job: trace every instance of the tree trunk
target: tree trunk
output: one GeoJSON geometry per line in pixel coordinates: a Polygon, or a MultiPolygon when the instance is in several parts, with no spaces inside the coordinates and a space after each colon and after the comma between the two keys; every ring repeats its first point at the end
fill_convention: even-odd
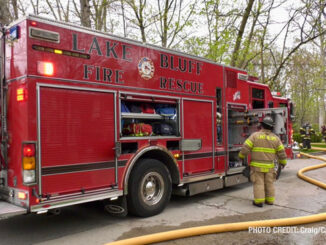
{"type": "Polygon", "coordinates": [[[245,12],[242,19],[240,29],[239,29],[237,37],[235,46],[232,54],[231,65],[232,66],[236,66],[237,60],[238,62],[238,57],[242,39],[245,29],[247,22],[255,0],[249,0],[247,7],[246,6],[245,12]]]}
{"type": "Polygon", "coordinates": [[[10,23],[11,20],[10,19],[11,15],[10,17],[9,6],[9,4],[7,0],[0,0],[0,22],[2,25],[6,25],[10,23]]]}
{"type": "MultiPolygon", "coordinates": [[[[326,75],[325,66],[326,68],[326,48],[324,35],[321,35],[320,38],[320,49],[321,69],[322,69],[321,76],[321,85],[322,90],[319,97],[319,128],[323,125],[325,124],[325,103],[326,75]]],[[[321,19],[320,25],[322,25],[322,21],[321,19]]]]}
{"type": "Polygon", "coordinates": [[[91,27],[91,22],[90,15],[91,17],[90,4],[90,0],[80,0],[80,15],[81,25],[87,27],[91,27]]]}

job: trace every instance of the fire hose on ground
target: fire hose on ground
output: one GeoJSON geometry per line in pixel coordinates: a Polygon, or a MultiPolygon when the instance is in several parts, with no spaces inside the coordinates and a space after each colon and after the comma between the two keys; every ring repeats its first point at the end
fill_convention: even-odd
{"type": "MultiPolygon", "coordinates": [[[[277,227],[301,225],[306,224],[324,221],[326,221],[326,213],[322,213],[318,214],[299,217],[254,221],[243,222],[222,224],[205,226],[195,227],[164,232],[136,237],[132,238],[109,243],[106,245],[125,245],[148,244],[184,238],[194,236],[204,235],[217,233],[228,232],[240,231],[247,230],[251,227],[277,227]]],[[[298,177],[304,180],[320,187],[326,189],[326,184],[306,176],[303,174],[304,172],[324,167],[326,167],[326,158],[315,156],[310,155],[305,153],[300,153],[300,154],[310,158],[319,159],[325,163],[317,165],[303,168],[298,173],[298,177]]],[[[318,150],[326,151],[326,148],[318,148],[318,150]]]]}

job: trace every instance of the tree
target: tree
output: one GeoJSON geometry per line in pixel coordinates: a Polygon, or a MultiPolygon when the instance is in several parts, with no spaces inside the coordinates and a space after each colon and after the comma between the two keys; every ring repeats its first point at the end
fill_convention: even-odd
{"type": "MultiPolygon", "coordinates": [[[[133,12],[136,19],[131,21],[138,27],[141,34],[141,39],[143,43],[147,43],[145,30],[151,23],[151,21],[150,20],[148,25],[147,20],[144,16],[147,16],[146,12],[145,14],[146,0],[139,0],[139,4],[137,5],[135,1],[136,0],[124,0],[131,8],[133,12]]],[[[127,16],[123,16],[124,19],[127,16]]],[[[123,6],[125,5],[120,5],[123,6]]]]}
{"type": "Polygon", "coordinates": [[[63,5],[63,1],[57,0],[53,3],[53,1],[47,0],[46,1],[48,8],[49,6],[50,11],[55,19],[55,20],[66,21],[64,22],[69,22],[70,12],[70,0],[67,1],[65,6],[63,5]]]}
{"type": "Polygon", "coordinates": [[[2,25],[6,25],[10,23],[12,18],[11,17],[9,9],[9,5],[8,1],[4,0],[0,0],[0,22],[2,25]]]}
{"type": "Polygon", "coordinates": [[[291,96],[292,100],[296,106],[296,114],[297,122],[300,126],[307,122],[313,123],[318,121],[318,114],[319,109],[318,98],[318,92],[320,88],[320,60],[318,59],[319,55],[316,50],[310,51],[306,49],[299,49],[292,57],[289,62],[286,69],[285,77],[289,84],[289,92],[291,96]]]}
{"type": "Polygon", "coordinates": [[[80,5],[78,9],[77,3],[73,0],[73,3],[76,15],[80,20],[80,22],[82,26],[90,28],[91,26],[91,15],[90,4],[90,0],[80,0],[80,5]]]}
{"type": "Polygon", "coordinates": [[[242,40],[249,16],[253,6],[254,0],[249,0],[248,4],[243,15],[241,23],[240,28],[237,35],[236,41],[232,55],[231,62],[231,66],[235,66],[238,60],[238,56],[242,40]]]}
{"type": "Polygon", "coordinates": [[[186,38],[190,33],[182,33],[186,28],[188,26],[192,24],[190,19],[193,15],[196,4],[196,2],[187,1],[189,2],[186,5],[184,0],[157,0],[158,16],[159,16],[158,25],[155,26],[159,34],[161,42],[161,47],[170,47],[177,46],[179,42],[186,38]],[[177,41],[175,40],[179,37],[177,41]]]}

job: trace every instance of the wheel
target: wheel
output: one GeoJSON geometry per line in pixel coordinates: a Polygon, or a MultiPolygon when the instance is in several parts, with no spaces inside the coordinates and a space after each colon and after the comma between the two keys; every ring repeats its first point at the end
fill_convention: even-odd
{"type": "Polygon", "coordinates": [[[279,178],[281,174],[282,169],[279,163],[277,162],[279,161],[275,161],[274,164],[274,168],[276,175],[276,179],[280,179],[279,178]]]}
{"type": "Polygon", "coordinates": [[[146,217],[155,215],[160,213],[166,206],[170,199],[171,195],[172,188],[171,179],[168,169],[160,161],[153,159],[142,159],[132,171],[128,186],[128,210],[131,214],[142,217],[146,217]]]}

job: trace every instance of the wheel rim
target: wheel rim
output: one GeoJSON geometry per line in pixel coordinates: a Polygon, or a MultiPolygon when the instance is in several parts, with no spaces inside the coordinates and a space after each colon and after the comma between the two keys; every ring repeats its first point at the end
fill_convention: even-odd
{"type": "Polygon", "coordinates": [[[150,206],[157,204],[162,198],[164,193],[164,183],[163,178],[159,173],[155,172],[150,172],[146,174],[142,180],[141,185],[141,197],[144,203],[145,203],[150,206]]]}

